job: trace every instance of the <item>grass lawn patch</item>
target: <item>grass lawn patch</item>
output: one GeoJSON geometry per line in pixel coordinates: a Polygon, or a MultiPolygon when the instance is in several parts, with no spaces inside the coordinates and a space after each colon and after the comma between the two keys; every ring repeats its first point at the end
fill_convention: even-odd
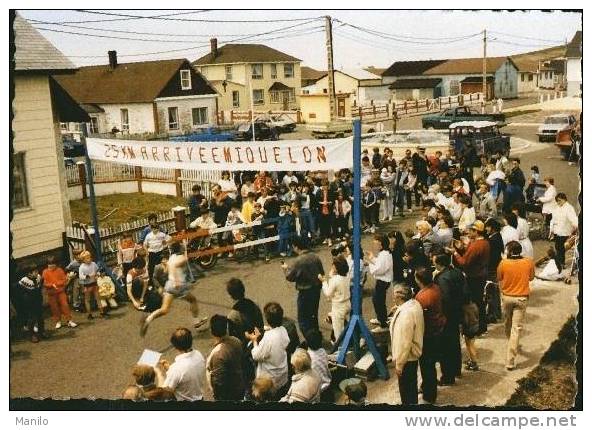
{"type": "Polygon", "coordinates": [[[537,409],[568,410],[573,406],[577,392],[576,369],[576,348],[577,340],[576,321],[572,316],[561,330],[557,338],[542,357],[539,365],[530,372],[526,377],[519,380],[517,389],[505,406],[516,407],[530,407],[537,409]]]}
{"type": "Polygon", "coordinates": [[[505,113],[504,112],[506,119],[509,118],[517,116],[530,114],[532,113],[536,113],[541,111],[541,109],[535,109],[531,110],[518,110],[505,113]]]}
{"type": "MultiPolygon", "coordinates": [[[[96,198],[99,223],[101,227],[108,227],[117,226],[123,223],[133,221],[141,218],[145,218],[150,212],[162,212],[167,211],[176,206],[186,206],[185,199],[172,196],[149,193],[128,193],[126,194],[114,194],[105,196],[101,196],[96,198]],[[118,209],[107,217],[106,216],[115,209],[118,209]]],[[[78,200],[70,201],[70,205],[72,220],[87,224],[92,224],[90,209],[89,199],[78,200]]]]}

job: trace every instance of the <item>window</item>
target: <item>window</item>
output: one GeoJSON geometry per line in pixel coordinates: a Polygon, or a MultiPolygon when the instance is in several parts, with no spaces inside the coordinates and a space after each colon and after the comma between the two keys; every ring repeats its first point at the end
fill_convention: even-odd
{"type": "Polygon", "coordinates": [[[263,79],[263,65],[261,64],[252,64],[251,67],[252,75],[252,79],[263,79]]]}
{"type": "Polygon", "coordinates": [[[193,126],[197,126],[209,123],[208,118],[208,108],[206,107],[201,107],[199,108],[193,108],[192,111],[192,120],[193,126]]]}
{"type": "Polygon", "coordinates": [[[69,129],[69,124],[66,122],[61,122],[60,125],[60,129],[66,131],[70,130],[69,129]]]}
{"type": "Polygon", "coordinates": [[[176,107],[169,107],[168,110],[168,122],[169,130],[177,130],[179,129],[178,118],[178,108],[176,107]]]}
{"type": "Polygon", "coordinates": [[[276,79],[277,77],[277,65],[275,64],[271,64],[271,77],[272,79],[276,79]]]}
{"type": "Polygon", "coordinates": [[[14,191],[13,202],[13,206],[15,209],[28,207],[29,203],[25,167],[25,152],[20,152],[13,155],[14,166],[13,171],[14,191]]]}
{"type": "Polygon", "coordinates": [[[284,77],[286,78],[290,78],[294,77],[294,65],[291,63],[288,63],[284,64],[284,77]]]}
{"type": "Polygon", "coordinates": [[[264,90],[260,89],[258,90],[253,90],[253,96],[252,94],[253,100],[253,104],[258,105],[264,104],[264,90]]]}
{"type": "Polygon", "coordinates": [[[293,88],[289,91],[288,92],[288,101],[291,102],[295,102],[295,89],[293,88]]]}
{"type": "Polygon", "coordinates": [[[80,123],[76,123],[78,122],[72,124],[75,126],[73,127],[75,132],[79,132],[81,131],[80,127],[80,123]]]}
{"type": "Polygon", "coordinates": [[[451,80],[449,86],[450,84],[450,95],[458,95],[460,91],[459,85],[459,81],[457,80],[451,80]]]}
{"type": "Polygon", "coordinates": [[[128,109],[122,109],[120,110],[121,118],[121,130],[124,131],[129,131],[129,114],[128,109]]]}
{"type": "Polygon", "coordinates": [[[90,133],[99,133],[99,129],[98,118],[96,117],[90,117],[90,133]]]}
{"type": "Polygon", "coordinates": [[[280,103],[281,103],[282,100],[280,98],[280,92],[278,91],[270,91],[270,102],[275,104],[280,103]]]}
{"type": "Polygon", "coordinates": [[[534,74],[530,74],[528,75],[528,79],[529,83],[531,81],[533,81],[534,76],[532,75],[534,74]]]}
{"type": "Polygon", "coordinates": [[[240,100],[239,91],[232,91],[232,106],[236,108],[239,108],[240,106],[240,100]]]}
{"type": "Polygon", "coordinates": [[[521,75],[521,81],[524,82],[525,80],[525,75],[523,72],[521,75]]]}
{"type": "Polygon", "coordinates": [[[232,65],[227,65],[229,66],[225,66],[225,70],[226,80],[229,81],[233,79],[232,70],[232,65]]]}
{"type": "Polygon", "coordinates": [[[181,81],[181,89],[184,90],[190,90],[191,88],[191,74],[190,70],[182,70],[180,71],[181,81]]]}

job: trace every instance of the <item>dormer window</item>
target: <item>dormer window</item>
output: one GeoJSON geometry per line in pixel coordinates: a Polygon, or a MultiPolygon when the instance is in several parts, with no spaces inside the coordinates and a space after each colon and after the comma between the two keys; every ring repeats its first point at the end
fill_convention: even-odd
{"type": "Polygon", "coordinates": [[[191,88],[191,74],[190,70],[182,70],[180,71],[181,81],[181,89],[184,90],[190,90],[191,88]]]}

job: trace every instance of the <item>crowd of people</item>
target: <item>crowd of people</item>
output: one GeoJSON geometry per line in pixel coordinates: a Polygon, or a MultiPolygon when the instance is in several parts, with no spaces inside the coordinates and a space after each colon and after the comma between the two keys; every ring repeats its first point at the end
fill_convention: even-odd
{"type": "MultiPolygon", "coordinates": [[[[262,220],[251,232],[257,239],[279,235],[280,240],[263,245],[264,257],[298,255],[290,264],[281,260],[286,279],[296,285],[297,323],[285,317],[283,308],[272,300],[262,308],[245,297],[245,287],[239,279],[228,280],[227,291],[235,305],[229,315],[200,316],[196,299],[191,292],[193,277],[183,246],[161,229],[153,215],[136,243],[130,235],[119,240],[117,271],[123,283],[115,285],[95,264],[89,251],[75,252],[73,261],[63,270],[51,259],[40,276],[37,267],[24,267],[18,295],[20,326],[25,325],[33,343],[46,336],[43,323],[41,289],[46,291],[56,329],[64,322],[74,329],[70,306],[93,318],[94,307],[104,316],[121,301],[130,301],[137,310],[146,313],[140,332],[144,336],[151,322],[167,314],[173,298],[187,300],[197,328],[209,328],[216,345],[207,358],[193,348],[191,330],[180,327],[170,338],[178,354],[173,364],[163,362],[154,368],[137,365],[132,372],[136,383],[125,390],[124,398],[160,400],[202,400],[205,384],[209,384],[216,400],[240,400],[300,402],[331,401],[331,375],[319,325],[319,303],[323,294],[330,303],[331,344],[338,344],[351,312],[353,251],[350,239],[353,186],[351,171],[344,169],[335,174],[324,172],[250,172],[224,173],[208,200],[197,185],[188,201],[192,228],[211,229],[262,220]],[[330,245],[333,259],[327,274],[313,245],[330,245]],[[296,325],[305,339],[301,343],[296,325]]],[[[452,385],[462,371],[461,338],[466,344],[465,370],[479,371],[476,341],[492,324],[504,319],[508,345],[505,366],[509,371],[516,367],[523,320],[534,275],[534,254],[526,211],[541,211],[555,247],[549,250],[545,269],[554,264],[556,280],[565,269],[565,243],[577,232],[578,218],[566,195],[556,191],[552,177],[541,178],[538,168],[533,165],[528,186],[518,158],[510,160],[502,154],[482,159],[480,170],[455,159],[454,153],[426,155],[425,147],[396,160],[389,148],[362,153],[362,231],[372,235],[370,249],[361,251],[362,285],[369,274],[373,280],[373,333],[390,332],[390,354],[398,379],[402,404],[417,404],[420,388],[424,402],[436,403],[438,385],[452,385]],[[394,216],[416,216],[415,230],[386,230],[394,216]],[[395,307],[387,309],[387,292],[392,287],[395,307]],[[440,363],[441,379],[437,379],[436,363],[440,363]],[[533,191],[537,187],[546,189],[541,194],[533,191]],[[421,374],[421,388],[418,384],[418,367],[421,374]]],[[[216,237],[221,244],[241,240],[232,233],[216,237]]],[[[364,402],[360,385],[348,390],[357,393],[352,403],[364,402]]]]}

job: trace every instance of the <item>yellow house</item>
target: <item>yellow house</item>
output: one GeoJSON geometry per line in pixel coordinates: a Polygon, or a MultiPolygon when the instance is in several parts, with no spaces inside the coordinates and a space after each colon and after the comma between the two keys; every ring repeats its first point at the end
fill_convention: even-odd
{"type": "Polygon", "coordinates": [[[57,82],[49,74],[73,73],[77,68],[69,60],[24,19],[18,15],[14,15],[13,28],[16,51],[14,55],[14,97],[12,101],[12,126],[13,138],[11,142],[12,179],[11,208],[11,257],[18,260],[27,257],[36,260],[47,253],[54,253],[58,256],[62,256],[65,227],[71,223],[69,204],[67,197],[63,150],[59,121],[88,122],[89,117],[57,82]]]}
{"type": "MultiPolygon", "coordinates": [[[[300,96],[302,119],[305,123],[311,124],[330,123],[330,106],[329,95],[321,93],[322,94],[304,94],[300,96]]],[[[347,119],[351,118],[351,105],[350,94],[336,94],[337,110],[337,119],[347,119]]]]}
{"type": "Polygon", "coordinates": [[[255,111],[286,110],[294,110],[299,108],[299,98],[301,87],[300,60],[287,54],[261,44],[227,44],[218,48],[216,38],[211,41],[211,52],[195,61],[193,65],[204,77],[208,79],[220,95],[218,106],[219,111],[246,111],[251,110],[251,98],[255,111]]]}

